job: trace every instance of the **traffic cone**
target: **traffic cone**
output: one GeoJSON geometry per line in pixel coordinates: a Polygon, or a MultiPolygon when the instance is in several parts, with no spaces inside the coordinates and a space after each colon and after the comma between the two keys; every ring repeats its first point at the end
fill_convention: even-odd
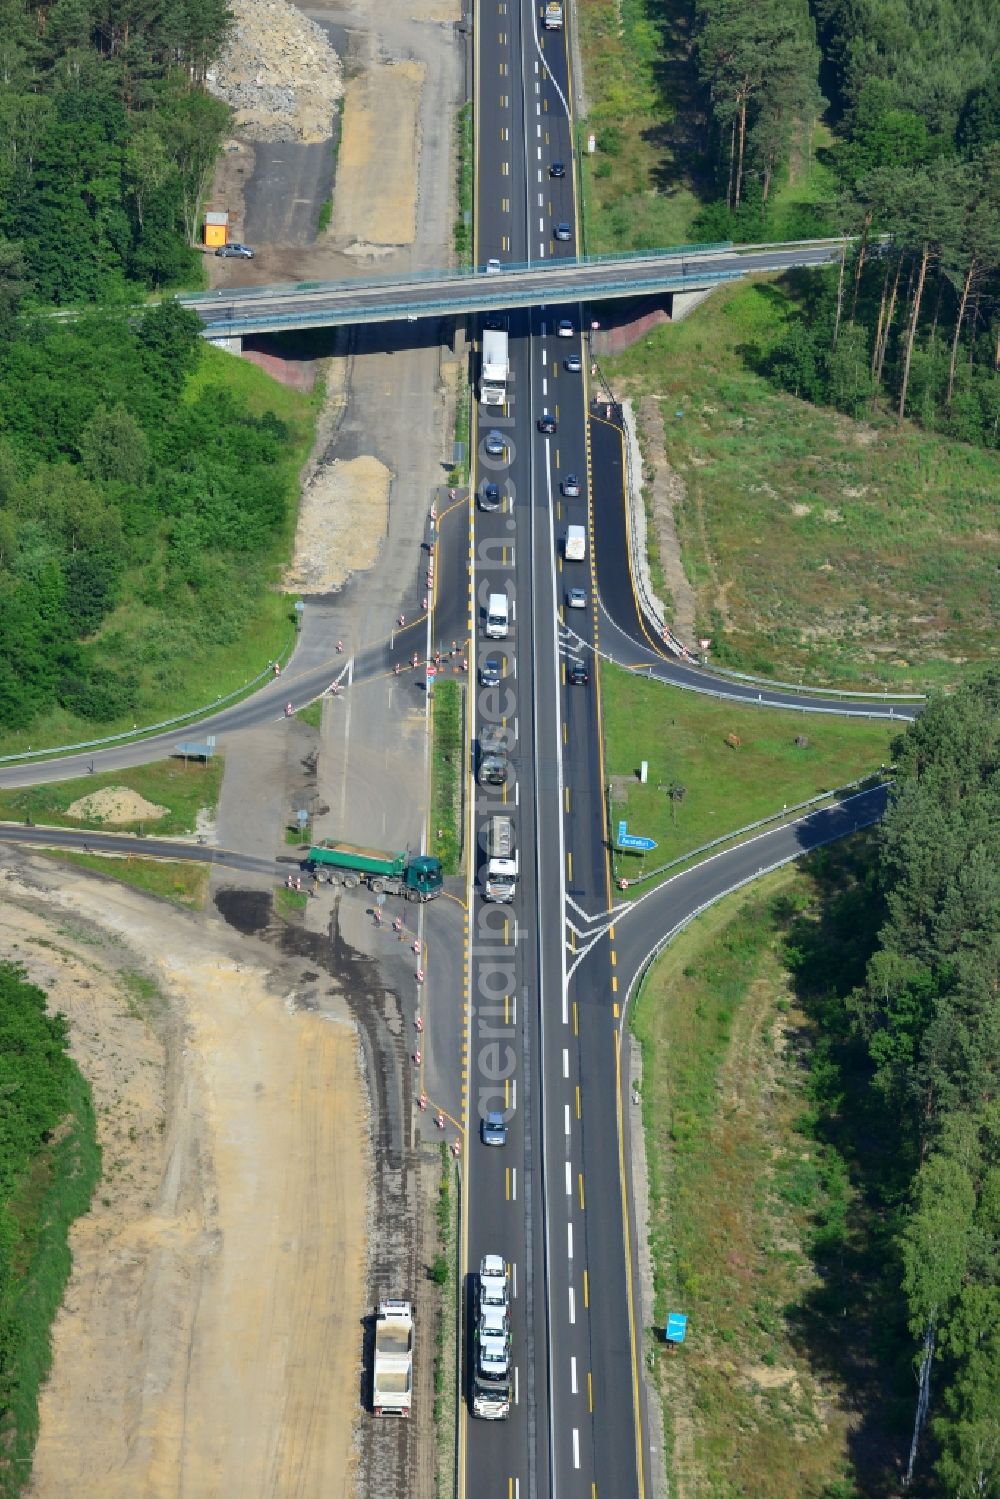
{"type": "Polygon", "coordinates": [[[423,983],[425,976],[423,969],[418,968],[416,972],[416,979],[418,983],[423,983]]]}
{"type": "Polygon", "coordinates": [[[418,1106],[421,1111],[425,1110],[427,1105],[427,1097],[425,1093],[421,1093],[418,1100],[418,1106]]]}
{"type": "Polygon", "coordinates": [[[413,1060],[415,1064],[419,1066],[422,1060],[422,1053],[418,1048],[413,1054],[413,1060]]]}
{"type": "Polygon", "coordinates": [[[415,1027],[418,1033],[422,1033],[423,1029],[423,1024],[422,1017],[418,1014],[417,1014],[414,1021],[415,1027]]]}
{"type": "Polygon", "coordinates": [[[344,644],[342,639],[338,639],[337,646],[337,653],[343,653],[344,648],[344,644]]]}
{"type": "Polygon", "coordinates": [[[438,1113],[435,1121],[438,1128],[443,1130],[445,1127],[445,1120],[442,1113],[438,1113]]]}

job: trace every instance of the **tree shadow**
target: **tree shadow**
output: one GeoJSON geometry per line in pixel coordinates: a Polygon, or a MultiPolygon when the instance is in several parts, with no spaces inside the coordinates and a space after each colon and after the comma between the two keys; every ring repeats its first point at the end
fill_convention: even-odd
{"type": "Polygon", "coordinates": [[[642,139],[658,153],[660,159],[651,171],[651,180],[659,193],[669,195],[684,187],[700,197],[712,197],[715,185],[707,156],[709,123],[694,58],[695,17],[693,0],[648,0],[647,9],[648,18],[659,34],[661,45],[652,70],[659,101],[659,119],[642,133],[642,139]]]}

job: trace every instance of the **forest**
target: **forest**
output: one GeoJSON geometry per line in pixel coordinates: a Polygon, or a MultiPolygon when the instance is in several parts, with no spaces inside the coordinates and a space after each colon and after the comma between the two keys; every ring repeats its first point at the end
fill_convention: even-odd
{"type": "Polygon", "coordinates": [[[696,61],[709,137],[708,160],[716,198],[697,219],[702,240],[767,240],[774,181],[792,169],[802,173],[820,115],[833,126],[833,140],[817,153],[828,191],[803,207],[792,231],[804,237],[828,232],[853,236],[837,276],[801,279],[785,340],[769,357],[766,369],[781,386],[814,401],[826,401],[855,416],[881,407],[967,441],[1000,448],[1000,9],[989,0],[844,0],[767,0],[751,7],[734,0],[695,0],[696,61]]]}
{"type": "Polygon", "coordinates": [[[0,92],[0,309],[13,287],[51,305],[127,299],[135,290],[198,280],[198,257],[193,251],[199,204],[211,175],[229,110],[202,88],[205,72],[225,34],[230,17],[224,0],[125,0],[122,4],[101,0],[0,0],[0,35],[3,39],[3,88],[0,92]]]}
{"type": "Polygon", "coordinates": [[[252,617],[295,508],[287,461],[291,438],[287,424],[268,409],[255,416],[222,380],[202,379],[201,366],[214,352],[204,348],[195,315],[168,301],[135,318],[103,311],[68,323],[29,318],[0,350],[0,720],[8,730],[26,727],[56,705],[83,721],[111,721],[144,709],[149,694],[178,688],[179,651],[193,661],[208,643],[231,644],[252,617]]]}
{"type": "Polygon", "coordinates": [[[18,965],[0,962],[0,1088],[4,1101],[0,1139],[0,1467],[0,1494],[18,1495],[30,1471],[30,1456],[37,1431],[37,1394],[50,1366],[49,1326],[61,1300],[71,1265],[66,1233],[74,1218],[86,1210],[99,1172],[99,1154],[90,1091],[69,1054],[66,1024],[62,1015],[47,1013],[45,992],[29,982],[18,965]]]}
{"type": "Polygon", "coordinates": [[[832,849],[810,861],[829,894],[822,920],[801,920],[791,933],[785,955],[817,1029],[809,1082],[818,1138],[834,1146],[852,1180],[853,1205],[841,1229],[817,1250],[825,1287],[816,1310],[830,1318],[847,1306],[870,1331],[872,1363],[856,1362],[849,1377],[863,1418],[899,1434],[886,1492],[898,1492],[900,1480],[915,1493],[989,1498],[1000,1494],[1000,1123],[996,1085],[1000,1064],[1000,881],[995,854],[1000,826],[1000,673],[994,671],[946,696],[937,696],[894,746],[897,773],[891,803],[873,843],[832,849]],[[889,1376],[880,1388],[872,1376],[876,1364],[889,1376]]]}

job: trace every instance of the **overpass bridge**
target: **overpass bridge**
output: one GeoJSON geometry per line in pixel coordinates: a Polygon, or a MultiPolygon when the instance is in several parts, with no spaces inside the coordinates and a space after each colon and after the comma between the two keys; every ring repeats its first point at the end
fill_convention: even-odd
{"type": "Polygon", "coordinates": [[[498,271],[432,271],[392,277],[219,289],[212,293],[179,296],[178,300],[202,317],[205,337],[218,341],[238,339],[245,335],[351,324],[417,320],[430,317],[455,317],[553,304],[572,304],[668,293],[678,296],[697,293],[746,275],[833,264],[840,258],[844,240],[834,239],[769,245],[698,245],[620,255],[545,260],[523,265],[505,265],[498,271]]]}

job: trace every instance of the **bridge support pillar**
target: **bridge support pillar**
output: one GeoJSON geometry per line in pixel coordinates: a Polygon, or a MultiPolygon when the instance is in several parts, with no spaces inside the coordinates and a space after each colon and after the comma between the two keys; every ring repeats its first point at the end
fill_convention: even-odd
{"type": "Polygon", "coordinates": [[[714,288],[710,288],[699,289],[688,292],[675,292],[671,295],[670,318],[673,323],[681,320],[710,296],[714,288]]]}

